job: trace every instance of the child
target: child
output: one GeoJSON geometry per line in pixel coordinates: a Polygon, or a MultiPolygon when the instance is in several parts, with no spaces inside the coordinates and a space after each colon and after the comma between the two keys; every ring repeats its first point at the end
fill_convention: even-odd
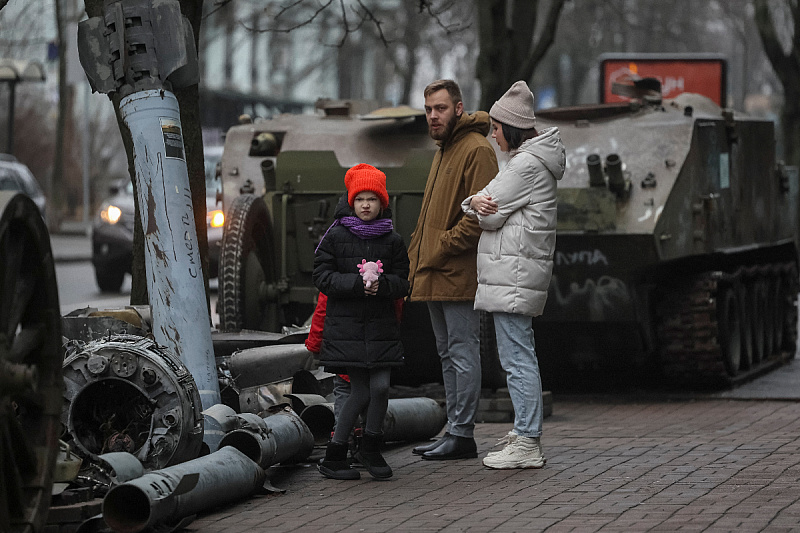
{"type": "MultiPolygon", "coordinates": [[[[306,349],[318,357],[321,350],[323,334],[323,329],[327,304],[327,296],[323,293],[318,294],[318,301],[313,314],[309,334],[305,342],[306,349]]],[[[340,373],[336,373],[333,382],[334,406],[334,421],[339,420],[341,409],[343,405],[350,393],[350,381],[348,375],[340,373]]]]}
{"type": "Polygon", "coordinates": [[[336,209],[334,223],[323,238],[316,252],[313,277],[314,283],[328,299],[319,362],[327,368],[345,369],[350,379],[351,392],[343,406],[325,457],[319,464],[319,470],[324,476],[335,479],[360,479],[359,472],[350,468],[347,459],[348,439],[359,415],[366,407],[366,417],[362,445],[356,457],[374,478],[383,479],[392,477],[392,471],[380,453],[383,423],[387,408],[391,367],[403,364],[403,352],[394,301],[407,295],[409,261],[402,237],[395,232],[386,211],[389,201],[384,173],[370,165],[360,164],[348,170],[345,176],[347,202],[340,202],[336,209]],[[363,261],[382,261],[384,273],[367,287],[359,272],[358,265],[363,261]]]}

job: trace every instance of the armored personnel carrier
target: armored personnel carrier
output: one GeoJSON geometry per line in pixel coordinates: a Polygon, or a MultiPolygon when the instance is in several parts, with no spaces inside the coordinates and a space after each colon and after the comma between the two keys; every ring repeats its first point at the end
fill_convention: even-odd
{"type": "MultiPolygon", "coordinates": [[[[677,386],[731,385],[794,355],[797,333],[798,171],[777,164],[773,122],[724,110],[705,97],[688,93],[663,102],[653,79],[625,88],[631,102],[538,111],[539,128],[558,126],[567,149],[567,171],[558,188],[558,226],[554,273],[544,314],[534,320],[537,349],[546,387],[584,387],[639,375],[677,386]]],[[[317,115],[288,115],[229,129],[221,164],[226,228],[222,243],[218,310],[222,329],[279,330],[282,325],[301,324],[312,313],[316,292],[311,280],[314,248],[331,222],[346,168],[364,161],[385,170],[396,227],[407,241],[415,225],[429,167],[436,147],[427,134],[423,112],[408,108],[358,109],[353,102],[322,101],[317,115]]],[[[436,351],[425,308],[406,307],[404,330],[408,358],[406,382],[438,380],[436,351]]],[[[491,320],[484,320],[484,361],[495,361],[491,320]]],[[[495,363],[489,382],[491,386],[504,386],[495,363]]]]}
{"type": "MultiPolygon", "coordinates": [[[[370,163],[386,173],[395,228],[408,243],[417,220],[427,176],[437,146],[428,134],[424,111],[407,107],[380,108],[374,102],[319,100],[314,114],[278,116],[232,127],[227,132],[220,168],[226,224],[221,245],[217,310],[221,329],[227,331],[250,330],[281,331],[281,326],[302,325],[313,312],[318,292],[311,279],[315,247],[333,221],[334,209],[344,189],[344,176],[347,169],[359,163],[370,163]]],[[[397,375],[412,374],[411,380],[436,380],[438,359],[425,305],[406,304],[403,332],[411,363],[397,375]]]]}
{"type": "Polygon", "coordinates": [[[796,349],[798,273],[797,267],[798,191],[797,170],[777,163],[773,122],[722,109],[703,96],[687,93],[663,102],[651,79],[626,90],[635,97],[631,102],[539,111],[539,127],[558,126],[567,149],[567,170],[558,190],[558,229],[554,271],[544,315],[534,321],[543,374],[570,376],[579,384],[593,370],[608,370],[605,376],[641,369],[648,375],[679,385],[726,385],[765,369],[785,355],[793,358],[796,349]]]}

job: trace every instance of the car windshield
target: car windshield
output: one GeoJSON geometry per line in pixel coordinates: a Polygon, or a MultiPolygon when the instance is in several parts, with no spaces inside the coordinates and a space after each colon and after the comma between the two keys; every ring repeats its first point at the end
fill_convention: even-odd
{"type": "Polygon", "coordinates": [[[20,178],[16,172],[9,168],[0,167],[0,190],[19,190],[27,193],[20,178]]]}

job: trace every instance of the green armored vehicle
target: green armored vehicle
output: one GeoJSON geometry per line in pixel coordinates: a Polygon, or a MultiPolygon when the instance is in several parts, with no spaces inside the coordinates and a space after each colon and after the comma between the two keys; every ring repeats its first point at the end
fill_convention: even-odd
{"type": "Polygon", "coordinates": [[[631,370],[678,385],[729,385],[794,355],[796,349],[798,273],[797,267],[798,191],[797,170],[777,165],[773,122],[749,118],[719,107],[703,96],[686,93],[667,101],[647,88],[632,102],[539,111],[539,127],[558,126],[567,150],[567,169],[558,189],[558,229],[554,271],[544,315],[534,322],[543,375],[570,375],[574,384],[588,385],[592,371],[605,371],[604,378],[630,374],[631,370]]]}
{"type": "MultiPolygon", "coordinates": [[[[544,315],[533,320],[544,384],[550,388],[585,388],[643,377],[676,386],[727,385],[754,375],[794,354],[797,334],[797,171],[775,163],[774,123],[721,109],[703,96],[688,94],[665,102],[649,88],[630,102],[538,111],[538,127],[559,126],[567,152],[567,169],[558,189],[558,227],[554,271],[544,315]]],[[[365,161],[385,171],[396,228],[408,242],[416,222],[426,178],[436,146],[428,136],[423,112],[405,108],[359,110],[353,102],[325,101],[316,115],[286,116],[229,129],[221,166],[227,220],[221,259],[218,309],[222,329],[279,331],[282,325],[302,324],[312,313],[317,292],[311,281],[314,248],[331,222],[346,168],[365,161]]],[[[425,307],[407,306],[403,329],[409,363],[401,381],[420,383],[439,379],[435,347],[425,307]]],[[[504,386],[496,364],[490,320],[483,321],[484,386],[504,386]]]]}
{"type": "MultiPolygon", "coordinates": [[[[379,108],[366,102],[319,100],[316,115],[280,115],[272,119],[232,127],[228,130],[220,168],[226,224],[220,254],[218,309],[221,329],[229,331],[248,330],[281,331],[282,326],[302,325],[313,312],[318,292],[311,279],[315,247],[333,221],[334,210],[344,187],[344,176],[347,169],[359,163],[370,163],[385,172],[395,227],[407,244],[416,224],[428,172],[437,146],[428,134],[424,111],[407,107],[379,108]]],[[[434,381],[438,360],[425,306],[406,305],[403,335],[411,360],[419,359],[398,373],[431,374],[434,381]]]]}

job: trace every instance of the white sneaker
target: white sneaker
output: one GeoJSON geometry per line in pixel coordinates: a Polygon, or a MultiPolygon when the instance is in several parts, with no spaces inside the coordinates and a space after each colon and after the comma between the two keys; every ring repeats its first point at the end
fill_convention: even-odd
{"type": "Polygon", "coordinates": [[[493,451],[488,453],[486,457],[491,456],[502,453],[503,449],[515,440],[519,436],[512,430],[498,441],[494,446],[498,446],[502,445],[504,448],[500,450],[493,451]]]}
{"type": "Polygon", "coordinates": [[[543,455],[539,438],[530,438],[522,436],[517,436],[501,451],[483,459],[484,466],[495,469],[539,468],[543,467],[546,461],[543,455]]]}

